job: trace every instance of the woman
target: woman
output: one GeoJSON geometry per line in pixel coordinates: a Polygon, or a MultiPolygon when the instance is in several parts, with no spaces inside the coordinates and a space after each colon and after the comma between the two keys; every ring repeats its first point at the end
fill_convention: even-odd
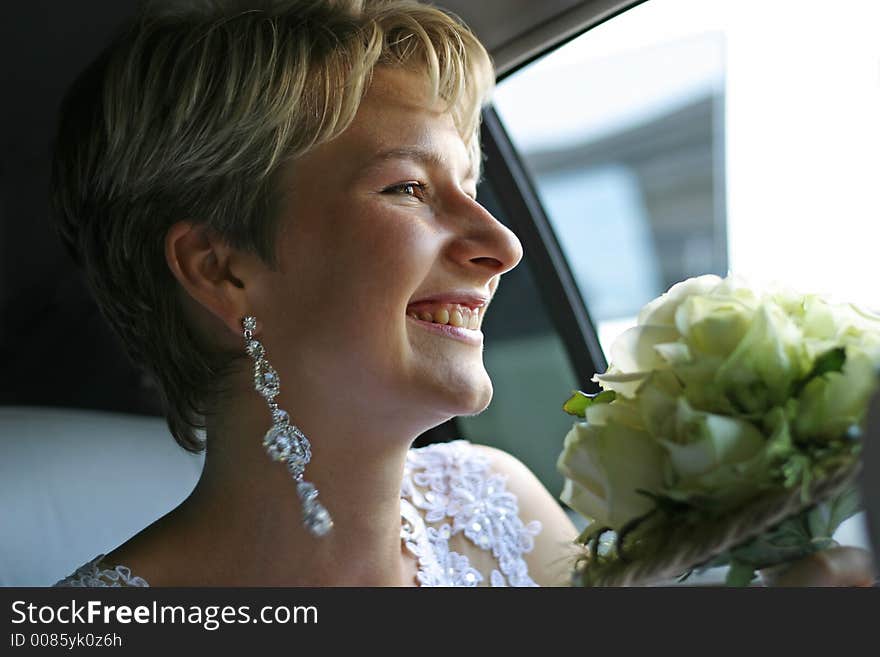
{"type": "Polygon", "coordinates": [[[205,470],[194,492],[178,507],[109,554],[100,556],[60,583],[71,585],[250,586],[556,585],[565,583],[575,528],[551,496],[525,467],[505,453],[461,441],[411,451],[416,436],[454,416],[480,413],[491,402],[492,385],[483,366],[480,324],[503,274],[515,266],[523,254],[517,238],[476,202],[479,109],[492,88],[493,72],[486,51],[463,25],[436,9],[404,0],[334,2],[312,0],[237,7],[228,2],[192,10],[145,12],[76,83],[63,106],[55,163],[53,197],[63,238],[81,263],[103,311],[137,360],[153,373],[166,399],[168,423],[177,442],[193,451],[203,446],[195,431],[204,427],[205,470]]]}

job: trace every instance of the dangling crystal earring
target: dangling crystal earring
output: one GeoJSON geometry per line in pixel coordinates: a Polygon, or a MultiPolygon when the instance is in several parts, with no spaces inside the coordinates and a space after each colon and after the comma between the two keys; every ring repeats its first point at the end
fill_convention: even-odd
{"type": "Polygon", "coordinates": [[[311,533],[317,536],[322,536],[328,533],[333,526],[332,518],[324,506],[317,500],[318,492],[314,485],[303,479],[305,468],[311,457],[310,442],[300,429],[290,422],[288,413],[280,408],[275,400],[280,390],[280,381],[277,373],[267,360],[264,347],[254,336],[256,329],[256,317],[248,316],[242,319],[243,334],[247,353],[254,359],[254,382],[256,391],[266,399],[273,419],[273,424],[264,436],[263,444],[272,459],[286,463],[287,469],[297,483],[297,492],[301,500],[304,524],[311,533]]]}

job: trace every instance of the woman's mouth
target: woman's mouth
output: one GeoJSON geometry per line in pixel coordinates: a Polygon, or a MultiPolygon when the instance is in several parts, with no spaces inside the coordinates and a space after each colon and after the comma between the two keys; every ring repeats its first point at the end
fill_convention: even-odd
{"type": "Polygon", "coordinates": [[[486,307],[472,309],[458,304],[417,303],[407,308],[407,318],[427,331],[474,345],[483,345],[483,334],[480,328],[483,312],[486,307]]]}
{"type": "Polygon", "coordinates": [[[407,315],[415,319],[430,323],[475,330],[480,328],[485,306],[475,308],[471,308],[462,304],[452,303],[418,302],[407,307],[407,315]]]}

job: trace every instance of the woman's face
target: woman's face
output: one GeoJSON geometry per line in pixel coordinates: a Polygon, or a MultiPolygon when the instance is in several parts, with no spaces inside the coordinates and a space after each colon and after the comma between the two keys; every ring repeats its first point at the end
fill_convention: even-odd
{"type": "Polygon", "coordinates": [[[482,361],[482,332],[477,328],[503,274],[515,266],[523,256],[519,240],[475,201],[476,177],[463,142],[443,105],[431,101],[424,77],[411,72],[379,68],[352,124],[340,137],[313,150],[283,171],[278,270],[267,274],[253,300],[270,358],[284,381],[292,376],[307,389],[339,400],[341,412],[362,412],[389,419],[436,424],[452,416],[482,412],[492,398],[492,386],[482,361]],[[465,326],[451,331],[449,322],[465,326]]]}

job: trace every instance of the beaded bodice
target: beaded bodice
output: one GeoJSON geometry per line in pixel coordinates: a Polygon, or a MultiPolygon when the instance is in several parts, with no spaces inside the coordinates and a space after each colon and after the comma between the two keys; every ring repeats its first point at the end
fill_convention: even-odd
{"type": "MultiPolygon", "coordinates": [[[[534,537],[541,531],[540,522],[534,520],[525,525],[520,518],[516,496],[506,489],[504,476],[491,470],[487,457],[467,441],[458,440],[410,450],[407,457],[401,491],[402,540],[405,548],[418,559],[417,585],[425,586],[535,586],[523,556],[534,548],[534,537]]],[[[58,586],[89,587],[150,586],[147,582],[124,566],[106,564],[100,554],[55,585],[58,586]]]]}

